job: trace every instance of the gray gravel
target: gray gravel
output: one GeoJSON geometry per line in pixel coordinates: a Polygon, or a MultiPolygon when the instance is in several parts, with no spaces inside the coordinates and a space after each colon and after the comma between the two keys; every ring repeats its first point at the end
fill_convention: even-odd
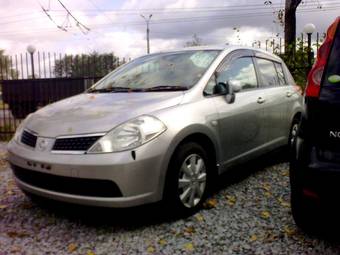
{"type": "Polygon", "coordinates": [[[290,213],[289,202],[289,190],[288,163],[277,163],[261,168],[255,172],[249,167],[251,174],[239,179],[232,180],[228,177],[223,177],[223,182],[229,182],[229,185],[225,185],[208,200],[204,208],[196,214],[186,219],[173,220],[161,217],[159,208],[153,205],[129,209],[102,209],[42,202],[37,204],[30,201],[14,184],[11,173],[6,163],[3,159],[5,157],[4,144],[0,144],[0,255],[9,254],[163,254],[340,254],[340,245],[336,242],[329,242],[306,235],[296,228],[290,213]]]}

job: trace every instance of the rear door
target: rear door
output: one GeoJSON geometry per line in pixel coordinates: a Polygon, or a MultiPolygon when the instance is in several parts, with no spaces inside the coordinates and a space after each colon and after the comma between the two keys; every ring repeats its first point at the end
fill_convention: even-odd
{"type": "Polygon", "coordinates": [[[310,118],[315,129],[313,129],[315,133],[310,134],[316,142],[317,152],[319,159],[332,162],[340,162],[340,29],[338,27],[325,70],[322,81],[320,95],[318,102],[309,106],[310,118]]]}
{"type": "Polygon", "coordinates": [[[290,86],[287,86],[286,78],[283,71],[281,63],[275,59],[272,59],[262,54],[257,56],[256,60],[260,81],[260,86],[263,92],[264,118],[265,120],[263,124],[266,131],[266,134],[264,143],[268,149],[270,149],[287,143],[288,139],[287,135],[289,134],[290,123],[288,115],[288,106],[292,96],[293,96],[290,86]]]}

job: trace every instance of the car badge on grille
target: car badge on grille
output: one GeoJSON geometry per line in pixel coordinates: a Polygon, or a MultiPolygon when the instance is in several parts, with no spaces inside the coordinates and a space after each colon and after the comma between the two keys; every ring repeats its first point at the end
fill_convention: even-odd
{"type": "Polygon", "coordinates": [[[43,151],[47,148],[48,142],[44,139],[40,139],[38,143],[38,148],[42,151],[43,151]]]}

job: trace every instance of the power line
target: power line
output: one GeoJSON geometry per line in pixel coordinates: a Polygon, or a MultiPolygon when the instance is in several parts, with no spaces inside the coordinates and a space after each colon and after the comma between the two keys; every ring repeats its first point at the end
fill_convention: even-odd
{"type": "Polygon", "coordinates": [[[90,28],[89,28],[80,22],[66,7],[61,1],[62,0],[57,0],[60,4],[65,10],[69,16],[73,18],[73,19],[76,23],[76,24],[81,31],[81,32],[85,34],[86,33],[90,31],[90,28]]]}
{"type": "Polygon", "coordinates": [[[63,31],[67,32],[66,28],[63,26],[58,25],[48,12],[42,5],[40,5],[43,11],[53,24],[54,23],[57,27],[57,28],[63,31]]]}
{"type": "MultiPolygon", "coordinates": [[[[105,14],[108,12],[121,12],[122,15],[138,14],[139,15],[141,11],[148,10],[158,10],[165,14],[174,12],[178,13],[185,12],[185,13],[190,12],[194,13],[197,12],[232,12],[237,11],[230,8],[236,8],[240,11],[256,10],[265,8],[264,4],[257,4],[237,5],[229,6],[207,7],[200,7],[182,8],[160,9],[152,8],[154,9],[122,9],[113,11],[100,9],[98,7],[92,0],[88,0],[92,5],[96,7],[96,12],[103,12],[103,16],[104,15],[109,18],[109,16],[105,14]],[[124,11],[133,11],[133,13],[127,13],[124,11]]],[[[317,0],[319,2],[308,2],[307,7],[318,7],[320,2],[317,0]]],[[[6,20],[11,17],[23,16],[25,13],[21,14],[8,16],[4,16],[0,17],[0,19],[4,18],[6,20]]],[[[64,10],[54,10],[43,8],[49,12],[64,12],[64,10]]],[[[322,3],[327,3],[330,1],[334,4],[340,3],[339,0],[326,0],[327,2],[322,3]]],[[[281,8],[283,6],[277,3],[269,6],[273,7],[277,7],[281,8]]],[[[84,12],[88,11],[92,12],[92,10],[86,9],[81,10],[84,12]]],[[[30,12],[25,14],[33,15],[30,12]]],[[[26,19],[21,21],[26,21],[30,19],[26,19]]],[[[17,22],[16,20],[12,22],[17,22]]],[[[304,8],[306,7],[301,7],[304,8]]]]}
{"type": "MultiPolygon", "coordinates": [[[[262,2],[261,4],[248,4],[244,5],[216,6],[195,7],[185,8],[152,8],[130,9],[106,9],[105,12],[109,12],[117,14],[121,13],[125,15],[128,14],[138,14],[141,12],[159,12],[163,13],[174,12],[206,12],[231,11],[235,11],[234,9],[242,10],[247,9],[261,9],[266,8],[262,2]]],[[[328,0],[322,3],[325,4],[329,4],[340,3],[338,0],[328,0]]],[[[271,4],[272,7],[282,7],[281,3],[271,4]]],[[[98,10],[88,9],[83,9],[82,12],[92,12],[98,10]]],[[[313,6],[317,7],[321,4],[317,3],[311,3],[307,6],[313,6]]],[[[57,12],[61,10],[50,10],[57,12]]]]}
{"type": "MultiPolygon", "coordinates": [[[[199,22],[215,20],[214,21],[236,18],[251,18],[260,17],[266,15],[271,15],[272,12],[265,11],[267,12],[257,12],[237,14],[209,16],[201,16],[189,17],[177,18],[157,19],[152,21],[153,25],[170,23],[189,22],[199,22]]],[[[298,10],[297,13],[301,13],[324,12],[328,10],[333,11],[338,10],[340,7],[339,5],[328,8],[324,8],[323,10],[311,9],[312,8],[298,10]]],[[[122,25],[127,26],[125,25],[137,26],[142,25],[145,23],[137,22],[118,22],[114,25],[122,25]]],[[[112,27],[111,24],[104,23],[102,24],[93,25],[94,28],[103,28],[108,26],[112,27]]],[[[4,34],[7,32],[5,31],[1,33],[0,34],[4,34]]],[[[40,29],[34,31],[44,31],[40,29]]],[[[13,32],[8,31],[7,34],[13,32]]],[[[27,33],[27,31],[24,32],[27,33]]]]}
{"type": "MultiPolygon", "coordinates": [[[[8,21],[0,23],[0,25],[15,23],[24,22],[32,20],[34,20],[30,18],[26,18],[28,19],[23,19],[12,21],[8,21]]],[[[254,9],[255,8],[243,8],[240,14],[244,14],[248,15],[249,14],[249,10],[253,10],[252,11],[259,9],[258,8],[254,9]]],[[[300,10],[304,10],[315,9],[312,7],[316,7],[318,5],[309,5],[308,7],[304,7],[304,8],[300,10]]],[[[117,22],[115,22],[111,19],[109,19],[109,16],[104,12],[103,14],[111,21],[113,25],[117,25],[117,22]]],[[[236,12],[233,10],[214,10],[214,12],[220,11],[227,12],[236,12]]],[[[332,7],[326,7],[322,9],[325,10],[331,10],[328,8],[332,8],[337,7],[333,5],[332,7]]],[[[51,12],[49,11],[51,10],[46,10],[46,9],[42,7],[44,11],[45,13],[46,14],[47,14],[45,11],[51,12]]],[[[251,12],[250,14],[256,13],[257,14],[261,14],[261,12],[251,12]]],[[[102,10],[98,9],[97,12],[102,12],[102,10]]],[[[177,17],[178,20],[181,17],[177,17]]],[[[208,16],[206,17],[212,17],[210,16],[206,15],[208,16]]],[[[198,16],[193,16],[194,18],[198,16]]],[[[337,3],[340,4],[340,1],[337,3]]],[[[260,8],[263,9],[263,7],[260,8]]],[[[49,17],[50,19],[50,14],[49,17]]],[[[329,1],[331,0],[327,0],[329,1]]],[[[271,14],[273,14],[272,12],[271,14]]],[[[54,21],[53,23],[55,23],[54,21]]],[[[139,13],[138,14],[139,16],[139,13]]]]}
{"type": "MultiPolygon", "coordinates": [[[[107,9],[105,10],[101,9],[90,0],[88,0],[92,5],[96,6],[96,10],[90,9],[83,9],[80,11],[87,12],[99,12],[97,11],[103,12],[103,15],[108,16],[105,14],[109,12],[117,14],[121,13],[121,15],[133,15],[137,14],[139,15],[141,11],[158,11],[163,13],[182,12],[219,12],[230,11],[235,12],[234,8],[241,10],[245,10],[249,9],[254,10],[266,8],[265,7],[262,2],[259,4],[233,5],[227,6],[211,6],[201,7],[179,8],[173,8],[163,9],[159,8],[143,9],[107,9]],[[126,11],[132,12],[134,13],[126,13],[126,11]]],[[[314,0],[314,2],[307,2],[307,5],[300,5],[299,8],[306,8],[303,6],[318,7],[319,5],[330,4],[334,4],[340,3],[340,0],[326,0],[321,2],[318,0],[314,0]]],[[[30,16],[34,14],[31,12],[23,12],[19,14],[5,16],[1,16],[0,19],[8,20],[9,18],[16,17],[30,16]]],[[[278,7],[282,10],[282,0],[281,3],[273,3],[272,6],[274,7],[278,7]]],[[[48,12],[64,12],[64,10],[54,10],[47,8],[48,12]]],[[[25,19],[26,21],[31,19],[25,19]]]]}
{"type": "Polygon", "coordinates": [[[97,12],[100,14],[104,15],[110,22],[114,23],[114,21],[107,15],[106,14],[106,13],[97,6],[94,1],[90,0],[87,1],[90,2],[91,5],[95,7],[97,12]]]}

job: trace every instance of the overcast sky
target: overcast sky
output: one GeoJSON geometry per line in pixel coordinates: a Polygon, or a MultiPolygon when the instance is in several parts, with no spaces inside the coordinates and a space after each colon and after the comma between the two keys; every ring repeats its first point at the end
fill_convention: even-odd
{"type": "MultiPolygon", "coordinates": [[[[283,37],[283,30],[274,17],[280,8],[284,8],[284,0],[271,0],[272,4],[264,5],[265,0],[168,0],[117,0],[60,0],[79,22],[90,29],[87,33],[85,27],[81,29],[71,17],[67,17],[66,12],[57,0],[24,0],[16,1],[0,0],[1,5],[0,14],[0,49],[4,49],[7,54],[14,54],[26,51],[27,45],[32,44],[39,50],[61,53],[86,53],[94,51],[103,52],[112,52],[121,57],[134,57],[144,54],[146,50],[145,21],[139,16],[153,14],[150,23],[151,52],[172,48],[183,47],[186,42],[191,40],[193,34],[197,34],[204,44],[239,44],[251,46],[253,42],[259,40],[263,42],[268,39],[283,37]],[[43,12],[41,6],[46,9],[52,20],[43,12]],[[61,31],[57,26],[63,27],[66,31],[61,31]]],[[[318,32],[324,32],[329,25],[340,13],[340,0],[305,0],[298,10],[297,19],[297,27],[298,33],[302,32],[303,26],[307,23],[314,23],[318,32]]]]}

